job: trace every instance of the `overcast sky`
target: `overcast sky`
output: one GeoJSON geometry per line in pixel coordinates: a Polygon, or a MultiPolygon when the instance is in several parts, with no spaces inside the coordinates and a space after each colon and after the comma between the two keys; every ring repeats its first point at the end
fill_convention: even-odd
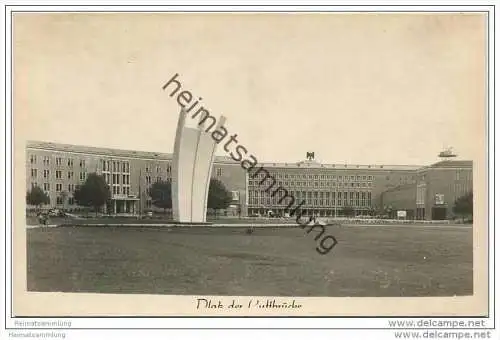
{"type": "Polygon", "coordinates": [[[179,104],[160,88],[177,72],[184,89],[191,91],[213,115],[227,117],[226,127],[260,161],[294,162],[304,159],[307,151],[314,151],[318,161],[333,163],[384,164],[428,164],[437,160],[437,154],[446,146],[453,146],[462,159],[473,159],[481,149],[485,136],[485,19],[480,15],[348,14],[16,14],[14,22],[14,104],[17,138],[94,146],[165,152],[172,152],[179,104]]]}

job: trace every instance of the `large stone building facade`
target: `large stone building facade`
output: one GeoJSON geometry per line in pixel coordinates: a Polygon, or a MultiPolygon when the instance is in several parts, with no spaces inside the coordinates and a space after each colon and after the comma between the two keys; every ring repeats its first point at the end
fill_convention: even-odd
{"type": "MultiPolygon", "coordinates": [[[[105,212],[112,214],[136,214],[151,210],[157,210],[151,203],[148,190],[155,181],[170,181],[172,177],[172,154],[90,147],[42,142],[28,142],[26,149],[26,190],[38,186],[48,194],[50,199],[49,206],[61,208],[72,211],[84,210],[76,204],[73,197],[76,187],[84,183],[89,173],[96,173],[103,176],[110,187],[111,195],[111,201],[105,208],[105,212]]],[[[246,173],[239,165],[223,157],[216,157],[213,167],[212,176],[221,180],[233,196],[233,202],[228,210],[229,214],[246,214],[244,203],[246,199],[246,173]]]]}
{"type": "Polygon", "coordinates": [[[400,184],[415,183],[415,172],[418,166],[358,165],[336,164],[322,164],[313,160],[308,160],[296,163],[268,163],[258,164],[267,171],[258,171],[258,176],[254,178],[250,174],[248,185],[248,210],[251,215],[257,214],[261,215],[270,211],[276,215],[285,215],[290,209],[288,208],[289,200],[281,200],[282,194],[274,194],[274,190],[268,190],[268,183],[263,181],[266,176],[274,178],[276,182],[276,187],[280,186],[286,189],[294,198],[296,203],[305,202],[301,207],[304,214],[325,217],[343,216],[346,207],[350,207],[356,215],[367,215],[378,209],[375,198],[387,189],[400,184]]]}
{"type": "MultiPolygon", "coordinates": [[[[351,207],[355,215],[382,214],[389,208],[394,214],[396,210],[407,210],[407,218],[426,219],[450,218],[454,200],[472,189],[472,161],[444,161],[428,166],[323,164],[311,159],[294,163],[262,163],[255,166],[253,171],[248,172],[229,157],[215,157],[211,176],[220,180],[232,194],[233,201],[225,213],[232,216],[265,215],[270,211],[275,215],[287,215],[289,200],[281,200],[280,193],[273,195],[273,190],[267,190],[267,183],[261,183],[265,176],[272,176],[278,185],[287,190],[297,203],[305,200],[301,208],[305,214],[326,217],[342,216],[346,207],[351,207]],[[258,168],[266,169],[254,176],[258,168]]],[[[89,173],[94,172],[104,176],[110,187],[112,199],[105,210],[111,214],[136,214],[151,210],[159,210],[152,205],[148,190],[154,182],[160,180],[169,181],[172,177],[172,154],[80,146],[42,142],[28,142],[26,149],[26,190],[37,185],[50,196],[50,206],[79,211],[83,208],[75,204],[73,196],[76,187],[85,181],[89,173]]]]}
{"type": "Polygon", "coordinates": [[[417,170],[415,174],[416,178],[416,182],[412,185],[400,186],[382,192],[380,196],[380,205],[386,210],[390,212],[391,217],[395,216],[397,210],[406,210],[408,218],[413,218],[421,220],[436,220],[449,219],[453,217],[453,207],[455,200],[473,190],[473,166],[472,161],[455,161],[450,160],[439,162],[429,166],[423,167],[417,170]]]}

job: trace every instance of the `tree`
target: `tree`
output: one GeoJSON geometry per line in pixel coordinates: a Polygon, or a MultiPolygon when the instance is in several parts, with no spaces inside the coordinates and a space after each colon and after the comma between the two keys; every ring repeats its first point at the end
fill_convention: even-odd
{"type": "Polygon", "coordinates": [[[223,183],[220,180],[212,178],[210,182],[207,207],[215,210],[215,215],[217,215],[217,209],[226,209],[230,204],[232,200],[232,196],[230,192],[226,189],[223,183]]]}
{"type": "Polygon", "coordinates": [[[454,205],[452,209],[455,214],[462,217],[463,220],[465,216],[470,217],[474,216],[473,215],[473,195],[472,191],[471,191],[466,194],[457,198],[454,203],[454,205]]]}
{"type": "Polygon", "coordinates": [[[354,214],[355,212],[353,207],[349,206],[344,206],[341,210],[342,215],[350,217],[350,216],[354,216],[354,214]]]}
{"type": "Polygon", "coordinates": [[[90,173],[87,178],[84,184],[80,186],[76,189],[74,194],[74,198],[78,205],[89,207],[93,207],[97,216],[99,208],[103,206],[111,197],[110,189],[105,180],[103,176],[99,176],[98,174],[94,173],[90,173]]]}
{"type": "Polygon", "coordinates": [[[31,190],[27,192],[26,199],[27,204],[37,206],[35,207],[40,208],[41,205],[50,203],[50,199],[48,195],[39,187],[38,186],[34,186],[31,190]]]}
{"type": "Polygon", "coordinates": [[[151,197],[153,205],[159,208],[163,208],[166,213],[166,209],[172,208],[171,182],[167,181],[156,181],[151,187],[148,191],[148,195],[151,197]]]}

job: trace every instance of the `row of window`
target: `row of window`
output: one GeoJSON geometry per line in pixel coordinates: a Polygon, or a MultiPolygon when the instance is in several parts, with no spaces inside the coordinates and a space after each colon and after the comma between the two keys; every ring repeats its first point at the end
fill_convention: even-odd
{"type": "MultiPolygon", "coordinates": [[[[56,202],[58,205],[62,205],[64,204],[63,197],[59,196],[56,197],[56,202]]],[[[68,197],[68,201],[67,201],[69,205],[74,205],[75,203],[75,201],[73,197],[68,197]]]]}
{"type": "Polygon", "coordinates": [[[130,175],[128,174],[122,174],[122,175],[114,173],[112,174],[108,173],[104,173],[103,175],[106,182],[109,185],[114,184],[112,185],[118,184],[130,185],[130,175]]]}
{"type": "Polygon", "coordinates": [[[113,185],[112,188],[112,194],[117,195],[115,194],[120,194],[127,195],[127,197],[130,193],[130,186],[124,186],[120,187],[119,185],[113,185]]]}
{"type": "MultiPolygon", "coordinates": [[[[148,165],[145,168],[145,172],[149,173],[152,172],[152,167],[148,165]]],[[[171,164],[167,165],[166,170],[167,173],[171,173],[171,164]]],[[[156,171],[157,173],[162,172],[162,170],[161,166],[156,166],[156,171]]]]}
{"type": "MultiPolygon", "coordinates": [[[[65,159],[61,157],[57,157],[56,156],[55,161],[56,166],[63,166],[63,164],[67,164],[68,167],[73,167],[74,165],[74,160],[71,158],[65,159]]],[[[42,159],[42,163],[45,167],[50,165],[51,157],[49,156],[43,156],[42,159]]],[[[33,165],[37,164],[37,156],[35,155],[30,155],[30,164],[34,164],[33,165]]],[[[81,168],[85,168],[86,166],[86,160],[82,159],[78,161],[81,168]]]]}
{"type": "MultiPolygon", "coordinates": [[[[152,177],[148,175],[149,176],[145,176],[145,181],[147,185],[152,184],[152,177]]],[[[156,182],[159,182],[165,180],[161,177],[157,177],[156,180],[156,182]]],[[[171,181],[171,178],[169,177],[165,179],[167,182],[171,181]]]]}
{"type": "MultiPolygon", "coordinates": [[[[367,207],[371,206],[371,200],[367,199],[337,199],[313,199],[305,198],[304,201],[305,202],[303,206],[319,206],[323,207],[334,206],[348,206],[363,207],[367,207]]],[[[249,198],[249,204],[255,206],[288,206],[289,202],[283,202],[279,203],[279,200],[267,198],[249,198]]]]}
{"type": "MultiPolygon", "coordinates": [[[[317,198],[323,198],[323,197],[327,198],[336,196],[340,198],[342,197],[347,198],[348,196],[352,198],[357,197],[363,197],[371,198],[371,192],[363,191],[359,191],[355,192],[351,191],[347,192],[346,191],[342,192],[340,191],[336,192],[312,191],[292,191],[288,194],[298,198],[304,197],[312,198],[310,197],[317,198]]],[[[273,191],[268,192],[263,190],[262,191],[254,190],[248,192],[249,197],[259,197],[271,196],[273,195],[273,191]]],[[[275,192],[273,196],[283,196],[283,191],[275,192]]]]}
{"type": "Polygon", "coordinates": [[[130,166],[128,161],[122,161],[124,162],[117,161],[105,160],[101,159],[99,162],[100,168],[103,172],[113,172],[130,173],[130,166]]]}
{"type": "Polygon", "coordinates": [[[352,181],[364,181],[368,180],[369,181],[373,180],[373,175],[344,175],[346,176],[338,175],[328,175],[324,174],[320,175],[316,174],[317,175],[307,174],[284,174],[278,173],[274,174],[272,173],[268,175],[264,172],[259,172],[256,177],[252,176],[250,178],[259,178],[272,177],[278,179],[317,179],[328,180],[347,181],[351,180],[352,181]]]}
{"type": "MultiPolygon", "coordinates": [[[[298,182],[293,181],[289,182],[288,181],[282,182],[280,181],[276,183],[281,186],[290,187],[288,186],[307,187],[337,187],[337,183],[339,187],[373,187],[371,182],[364,183],[366,182],[361,183],[357,182],[356,183],[352,182],[351,183],[345,182],[341,183],[333,182],[304,182],[296,181],[298,182]]],[[[266,182],[260,183],[260,181],[249,181],[249,186],[262,186],[269,185],[272,183],[266,182]]]]}
{"type": "MultiPolygon", "coordinates": [[[[99,162],[100,169],[104,172],[113,172],[130,173],[130,165],[128,161],[116,161],[100,159],[99,162]]],[[[65,159],[61,157],[56,157],[55,162],[56,166],[61,166],[66,163],[68,167],[73,167],[75,161],[71,158],[65,159]]],[[[42,156],[42,162],[44,166],[50,166],[51,157],[49,156],[42,156]]],[[[35,165],[37,164],[37,155],[30,155],[30,164],[35,165]]],[[[84,159],[79,160],[79,164],[81,168],[86,168],[86,160],[84,159]]],[[[222,168],[216,168],[216,176],[222,176],[222,168]]],[[[145,170],[147,173],[152,172],[152,166],[146,165],[145,170]]],[[[172,171],[170,163],[166,168],[167,175],[172,171]]],[[[156,166],[156,172],[162,172],[161,166],[156,166]]],[[[32,168],[32,177],[36,177],[36,175],[33,175],[33,170],[37,170],[32,168]]]]}
{"type": "MultiPolygon", "coordinates": [[[[56,188],[56,192],[62,192],[63,190],[63,184],[61,183],[56,183],[55,188],[56,188]]],[[[44,184],[43,182],[43,190],[47,192],[51,191],[50,190],[50,183],[45,182],[44,184]]],[[[67,191],[70,192],[74,192],[76,187],[75,188],[75,184],[68,184],[67,187],[67,191]]],[[[32,188],[38,186],[37,182],[32,182],[31,185],[32,188]]]]}
{"type": "MultiPolygon", "coordinates": [[[[332,198],[345,199],[366,199],[371,200],[372,194],[371,192],[351,192],[311,192],[297,191],[295,192],[289,192],[289,195],[293,196],[296,200],[301,199],[309,199],[313,198],[328,199],[332,198]]],[[[258,191],[249,191],[249,198],[258,198],[260,195],[260,198],[271,198],[272,200],[279,199],[284,196],[282,192],[276,192],[273,197],[272,192],[258,191]]]]}
{"type": "MultiPolygon", "coordinates": [[[[59,179],[59,180],[63,179],[63,171],[59,170],[55,170],[55,179],[59,179]]],[[[79,178],[82,182],[83,181],[87,178],[87,172],[83,171],[79,173],[79,178]]],[[[31,169],[31,178],[37,178],[38,176],[38,169],[31,169]]],[[[43,178],[48,179],[50,178],[50,170],[43,170],[43,178]]],[[[74,172],[72,171],[68,171],[67,174],[67,179],[73,179],[74,177],[74,172]]]]}

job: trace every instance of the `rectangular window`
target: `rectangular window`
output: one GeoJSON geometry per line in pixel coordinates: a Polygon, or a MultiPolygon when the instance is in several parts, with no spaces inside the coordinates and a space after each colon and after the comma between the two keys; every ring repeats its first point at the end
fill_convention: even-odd
{"type": "Polygon", "coordinates": [[[50,184],[48,183],[44,183],[44,191],[50,191],[50,184]]]}
{"type": "Polygon", "coordinates": [[[69,171],[68,174],[68,179],[70,179],[74,178],[74,172],[73,171],[69,171]]]}
{"type": "Polygon", "coordinates": [[[58,196],[57,198],[56,196],[56,203],[57,205],[61,205],[63,204],[63,200],[62,197],[58,196]]]}
{"type": "Polygon", "coordinates": [[[43,160],[43,164],[46,166],[49,166],[50,164],[50,158],[48,156],[44,156],[43,160]]]}
{"type": "Polygon", "coordinates": [[[56,172],[56,179],[61,179],[62,177],[62,171],[58,170],[56,172]]]}
{"type": "Polygon", "coordinates": [[[32,164],[36,164],[36,159],[37,161],[36,155],[31,155],[30,158],[30,163],[32,164]]]}
{"type": "Polygon", "coordinates": [[[80,172],[80,181],[84,181],[86,178],[86,173],[84,172],[80,172]]]}
{"type": "Polygon", "coordinates": [[[81,168],[85,168],[86,164],[85,160],[80,160],[80,166],[81,168]]]}
{"type": "Polygon", "coordinates": [[[37,176],[37,169],[31,169],[31,176],[32,178],[36,178],[37,176]]]}
{"type": "Polygon", "coordinates": [[[216,168],[216,176],[218,177],[222,176],[222,168],[216,168]]]}
{"type": "Polygon", "coordinates": [[[61,166],[62,164],[62,159],[61,157],[57,157],[56,160],[56,164],[57,166],[61,166]]]}
{"type": "Polygon", "coordinates": [[[56,192],[61,192],[62,190],[62,184],[60,183],[56,183],[56,192]]]}
{"type": "Polygon", "coordinates": [[[50,171],[48,170],[44,170],[44,178],[48,178],[50,174],[50,171]]]}
{"type": "Polygon", "coordinates": [[[71,159],[68,159],[68,167],[73,167],[73,159],[69,158],[71,159]]]}

